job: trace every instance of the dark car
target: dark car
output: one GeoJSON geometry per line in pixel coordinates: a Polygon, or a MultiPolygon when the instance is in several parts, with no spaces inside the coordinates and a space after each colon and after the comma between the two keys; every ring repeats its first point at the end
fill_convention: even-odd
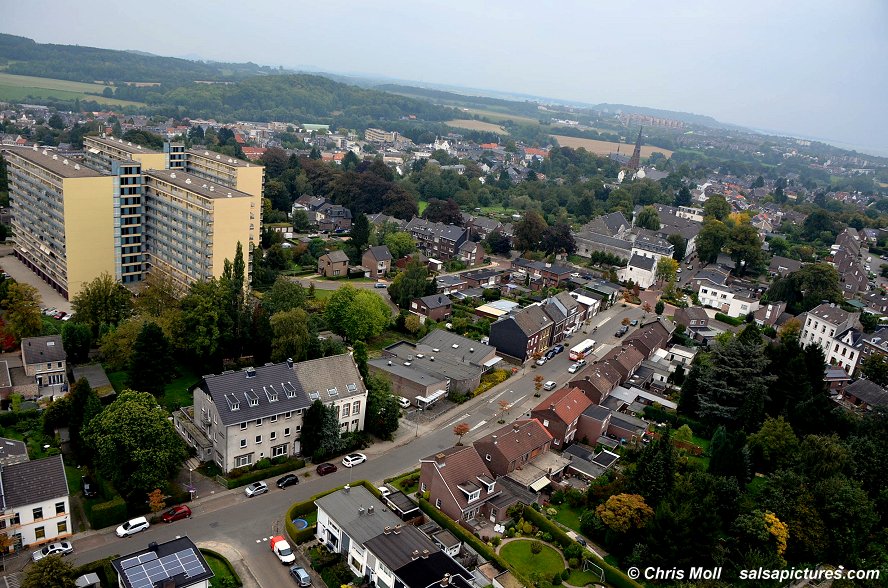
{"type": "Polygon", "coordinates": [[[586,546],[587,544],[584,538],[577,536],[576,538],[576,542],[582,546],[586,546]]]}
{"type": "Polygon", "coordinates": [[[328,462],[329,463],[323,463],[317,466],[316,473],[321,476],[336,472],[338,469],[336,465],[328,462]]]}
{"type": "Polygon", "coordinates": [[[557,344],[553,349],[554,352],[556,353],[560,353],[564,351],[564,345],[560,344],[557,344]]]}
{"type": "Polygon", "coordinates": [[[276,484],[278,488],[282,489],[289,486],[294,485],[299,483],[299,479],[297,475],[292,473],[289,473],[277,480],[276,484]]]}
{"type": "Polygon", "coordinates": [[[87,498],[92,498],[97,496],[97,488],[95,483],[89,476],[84,476],[81,480],[81,484],[83,496],[87,498]]]}
{"type": "Polygon", "coordinates": [[[162,516],[162,520],[166,523],[170,523],[179,520],[192,517],[192,510],[187,505],[180,505],[172,508],[165,512],[162,516]]]}
{"type": "Polygon", "coordinates": [[[638,325],[639,322],[638,319],[635,319],[630,322],[630,325],[634,327],[638,325]]]}

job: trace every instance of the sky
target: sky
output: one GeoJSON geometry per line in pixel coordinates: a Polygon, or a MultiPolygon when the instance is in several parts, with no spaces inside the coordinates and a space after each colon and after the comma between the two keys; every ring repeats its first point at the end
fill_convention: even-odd
{"type": "Polygon", "coordinates": [[[0,32],[22,35],[43,42],[146,51],[160,55],[255,63],[345,74],[375,76],[534,95],[590,103],[618,103],[689,112],[756,129],[827,141],[841,147],[888,155],[888,32],[888,0],[685,0],[667,3],[661,0],[531,2],[523,0],[382,0],[372,3],[350,0],[154,1],[146,5],[101,1],[0,0],[0,32]]]}

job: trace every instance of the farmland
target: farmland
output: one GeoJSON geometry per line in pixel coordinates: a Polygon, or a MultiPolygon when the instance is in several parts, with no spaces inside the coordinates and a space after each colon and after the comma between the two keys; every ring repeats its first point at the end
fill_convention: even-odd
{"type": "MultiPolygon", "coordinates": [[[[552,135],[558,142],[560,146],[564,147],[579,148],[584,148],[588,151],[600,155],[607,155],[616,151],[619,145],[620,152],[628,156],[632,154],[633,144],[620,144],[611,142],[557,135],[552,135]]],[[[646,158],[655,152],[663,153],[667,158],[672,156],[672,151],[667,149],[648,145],[642,145],[641,150],[641,157],[646,158]]]]}
{"type": "Polygon", "coordinates": [[[453,127],[479,131],[486,131],[501,134],[509,134],[502,126],[486,122],[468,119],[459,119],[455,120],[447,121],[446,124],[453,127]]]}
{"type": "Polygon", "coordinates": [[[119,106],[140,106],[142,103],[105,97],[100,95],[105,86],[100,84],[93,84],[64,80],[9,74],[0,72],[0,100],[17,101],[26,101],[29,97],[49,99],[53,98],[63,100],[87,99],[104,104],[119,106]]]}

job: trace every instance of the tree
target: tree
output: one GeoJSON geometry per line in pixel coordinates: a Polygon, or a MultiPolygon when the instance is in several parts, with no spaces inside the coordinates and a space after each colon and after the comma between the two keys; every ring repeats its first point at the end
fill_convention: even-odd
{"type": "Polygon", "coordinates": [[[532,554],[533,555],[537,555],[542,552],[543,546],[543,544],[539,541],[534,541],[531,543],[530,550],[532,554]]]}
{"type": "Polygon", "coordinates": [[[415,335],[419,332],[422,327],[422,324],[418,315],[411,313],[404,319],[404,328],[413,335],[415,335]]]}
{"type": "Polygon", "coordinates": [[[638,227],[655,231],[660,229],[660,223],[659,214],[655,206],[649,205],[643,207],[636,216],[635,223],[638,227]]]}
{"type": "Polygon", "coordinates": [[[543,234],[539,245],[546,254],[564,253],[571,254],[576,251],[576,245],[569,225],[565,223],[559,223],[546,228],[543,234]]]}
{"type": "Polygon", "coordinates": [[[163,491],[156,489],[148,494],[148,502],[149,508],[152,513],[157,513],[165,508],[166,504],[163,491]]]}
{"type": "Polygon", "coordinates": [[[307,358],[310,335],[308,314],[301,307],[286,311],[277,313],[269,317],[273,333],[271,358],[273,362],[281,362],[289,358],[298,362],[307,358]]]}
{"type": "Polygon", "coordinates": [[[434,282],[430,279],[427,267],[416,259],[407,264],[406,270],[397,275],[388,288],[389,295],[393,302],[403,309],[409,309],[412,299],[433,294],[435,290],[434,282]]]}
{"type": "Polygon", "coordinates": [[[365,214],[361,213],[354,220],[350,233],[350,241],[356,248],[360,252],[364,249],[368,242],[370,234],[370,224],[365,214]]]}
{"type": "Polygon", "coordinates": [[[704,204],[704,216],[713,218],[720,221],[724,221],[728,217],[731,212],[731,206],[722,195],[712,195],[704,204]]]}
{"type": "Polygon", "coordinates": [[[459,205],[451,197],[445,201],[438,199],[431,199],[423,214],[423,218],[431,222],[440,222],[446,224],[452,224],[458,226],[462,226],[463,222],[462,214],[459,205]]]}
{"type": "Polygon", "coordinates": [[[616,494],[609,497],[607,501],[596,508],[596,512],[606,526],[619,533],[626,533],[632,530],[643,529],[653,517],[654,511],[646,503],[644,497],[637,494],[616,494]]]}
{"type": "Polygon", "coordinates": [[[155,398],[149,393],[125,390],[106,408],[86,425],[83,434],[84,441],[93,451],[96,465],[103,476],[112,482],[119,491],[126,496],[137,494],[143,495],[152,489],[165,486],[187,456],[184,443],[167,417],[166,411],[159,406],[155,398]]]}
{"type": "Polygon", "coordinates": [[[844,301],[838,272],[833,265],[826,263],[815,263],[807,265],[785,277],[776,279],[765,295],[769,301],[785,301],[789,312],[797,314],[813,309],[824,301],[837,303],[844,301]]]}
{"type": "Polygon", "coordinates": [[[6,310],[5,320],[6,324],[6,333],[12,336],[16,341],[20,341],[24,338],[40,335],[43,327],[42,314],[40,309],[41,301],[39,293],[35,287],[24,283],[12,282],[7,289],[6,297],[2,303],[6,310]]]}
{"type": "Polygon", "coordinates": [[[534,386],[536,393],[536,395],[539,395],[540,391],[542,388],[544,380],[544,377],[541,375],[536,375],[533,380],[534,382],[534,386]]]}
{"type": "Polygon", "coordinates": [[[365,341],[380,334],[388,326],[391,316],[391,312],[387,304],[377,295],[373,292],[368,290],[358,290],[348,284],[337,290],[330,298],[325,309],[325,317],[330,328],[350,341],[365,341]]]}
{"type": "Polygon", "coordinates": [[[658,300],[655,305],[655,312],[658,316],[662,315],[665,309],[665,305],[663,301],[664,300],[658,300]]]}
{"type": "Polygon", "coordinates": [[[391,393],[391,385],[385,377],[375,375],[366,379],[368,390],[367,410],[366,414],[365,427],[368,432],[383,440],[392,440],[400,424],[400,408],[397,398],[391,393]]]}
{"type": "MultiPolygon", "coordinates": [[[[86,378],[81,378],[73,384],[69,395],[63,399],[67,401],[68,405],[64,415],[58,416],[62,420],[55,423],[54,428],[68,426],[71,448],[80,463],[92,464],[92,453],[83,440],[83,430],[102,410],[102,404],[96,392],[90,386],[86,378]]],[[[58,405],[60,401],[55,401],[52,406],[58,405]]]]}
{"type": "Polygon", "coordinates": [[[301,308],[305,305],[306,297],[306,293],[305,289],[301,284],[291,281],[284,277],[278,277],[275,281],[271,288],[267,291],[262,299],[262,307],[267,310],[270,316],[279,313],[301,308]]]}
{"type": "Polygon", "coordinates": [[[531,210],[526,212],[523,218],[514,224],[513,243],[516,250],[523,251],[533,251],[541,249],[541,242],[544,234],[548,226],[543,218],[535,211],[531,210]]]}
{"type": "Polygon", "coordinates": [[[673,245],[674,249],[672,257],[679,262],[683,260],[686,254],[687,246],[687,240],[679,234],[671,234],[667,237],[666,241],[673,245]]]}
{"type": "Polygon", "coordinates": [[[387,246],[394,260],[400,259],[416,250],[416,242],[410,234],[404,231],[396,231],[385,236],[384,243],[387,246]]]}
{"type": "Polygon", "coordinates": [[[655,507],[670,494],[675,483],[677,467],[676,454],[672,441],[670,431],[667,431],[644,448],[639,456],[635,471],[632,477],[632,486],[638,494],[642,495],[650,505],[655,507]]]}
{"type": "Polygon", "coordinates": [[[368,367],[368,358],[369,358],[367,346],[363,341],[356,341],[353,346],[353,357],[356,364],[362,377],[366,381],[370,378],[368,367]]]}
{"type": "Polygon", "coordinates": [[[676,278],[679,265],[677,261],[670,257],[660,257],[657,262],[655,275],[657,279],[663,282],[674,282],[676,278]]]}
{"type": "Polygon", "coordinates": [[[693,433],[690,427],[686,423],[676,430],[673,436],[675,440],[689,443],[692,442],[693,437],[693,433]]]}
{"type": "Polygon", "coordinates": [[[746,444],[746,437],[742,431],[729,431],[723,426],[719,426],[715,431],[710,443],[710,460],[708,472],[714,475],[736,478],[740,485],[747,483],[750,478],[750,461],[749,454],[746,444]]]}
{"type": "Polygon", "coordinates": [[[676,195],[675,204],[676,207],[683,206],[690,206],[692,202],[692,195],[690,189],[683,184],[676,195]]]}
{"type": "Polygon", "coordinates": [[[464,422],[458,424],[453,428],[453,432],[457,437],[457,441],[456,445],[462,445],[461,441],[464,435],[468,433],[470,429],[470,425],[464,422]]]}
{"type": "Polygon", "coordinates": [[[749,436],[748,443],[754,462],[760,467],[762,472],[769,473],[778,469],[783,469],[793,461],[799,445],[799,441],[792,429],[791,425],[781,416],[776,419],[770,418],[766,419],[759,431],[749,436]]]}
{"type": "Polygon", "coordinates": [[[76,588],[75,581],[75,571],[73,565],[59,556],[47,556],[29,566],[20,585],[23,588],[76,588]]]}
{"type": "Polygon", "coordinates": [[[82,290],[73,298],[72,305],[75,322],[83,323],[90,327],[93,337],[98,338],[102,325],[115,326],[131,314],[132,306],[132,296],[126,288],[115,281],[109,273],[103,273],[84,286],[82,290]]]}
{"type": "Polygon", "coordinates": [[[315,400],[305,412],[300,440],[302,454],[312,456],[313,461],[319,462],[329,455],[337,453],[342,443],[338,417],[334,409],[325,405],[319,400],[315,400]]]}
{"type": "Polygon", "coordinates": [[[755,275],[762,265],[763,254],[762,249],[762,243],[756,228],[744,216],[744,221],[735,224],[731,231],[728,243],[728,250],[736,265],[735,270],[736,275],[742,275],[749,271],[755,275]]]}
{"type": "Polygon", "coordinates": [[[868,379],[882,387],[888,387],[888,360],[884,355],[874,354],[863,361],[861,369],[864,376],[868,379]]]}
{"type": "Polygon", "coordinates": [[[713,218],[706,218],[696,239],[696,245],[698,256],[702,263],[710,263],[715,262],[719,254],[730,238],[730,232],[726,225],[720,221],[713,218]]]}
{"type": "Polygon", "coordinates": [[[170,366],[172,362],[169,343],[160,326],[153,322],[146,322],[137,336],[133,346],[128,372],[129,376],[128,385],[131,389],[151,393],[157,396],[163,394],[166,384],[170,379],[170,366]]]}
{"type": "Polygon", "coordinates": [[[511,251],[511,243],[509,238],[504,235],[501,231],[495,230],[488,235],[485,242],[491,253],[497,255],[508,256],[511,251]]]}
{"type": "Polygon", "coordinates": [[[61,334],[64,348],[67,355],[67,360],[73,364],[86,362],[91,343],[91,334],[89,329],[86,325],[75,323],[68,321],[63,325],[61,334]]]}

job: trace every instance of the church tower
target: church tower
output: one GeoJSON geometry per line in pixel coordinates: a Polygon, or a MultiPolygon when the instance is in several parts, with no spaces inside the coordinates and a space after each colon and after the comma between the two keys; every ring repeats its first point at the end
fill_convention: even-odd
{"type": "Polygon", "coordinates": [[[633,172],[637,172],[640,167],[640,156],[642,135],[642,131],[643,127],[640,127],[639,132],[632,156],[631,157],[628,164],[628,168],[633,172]]]}

